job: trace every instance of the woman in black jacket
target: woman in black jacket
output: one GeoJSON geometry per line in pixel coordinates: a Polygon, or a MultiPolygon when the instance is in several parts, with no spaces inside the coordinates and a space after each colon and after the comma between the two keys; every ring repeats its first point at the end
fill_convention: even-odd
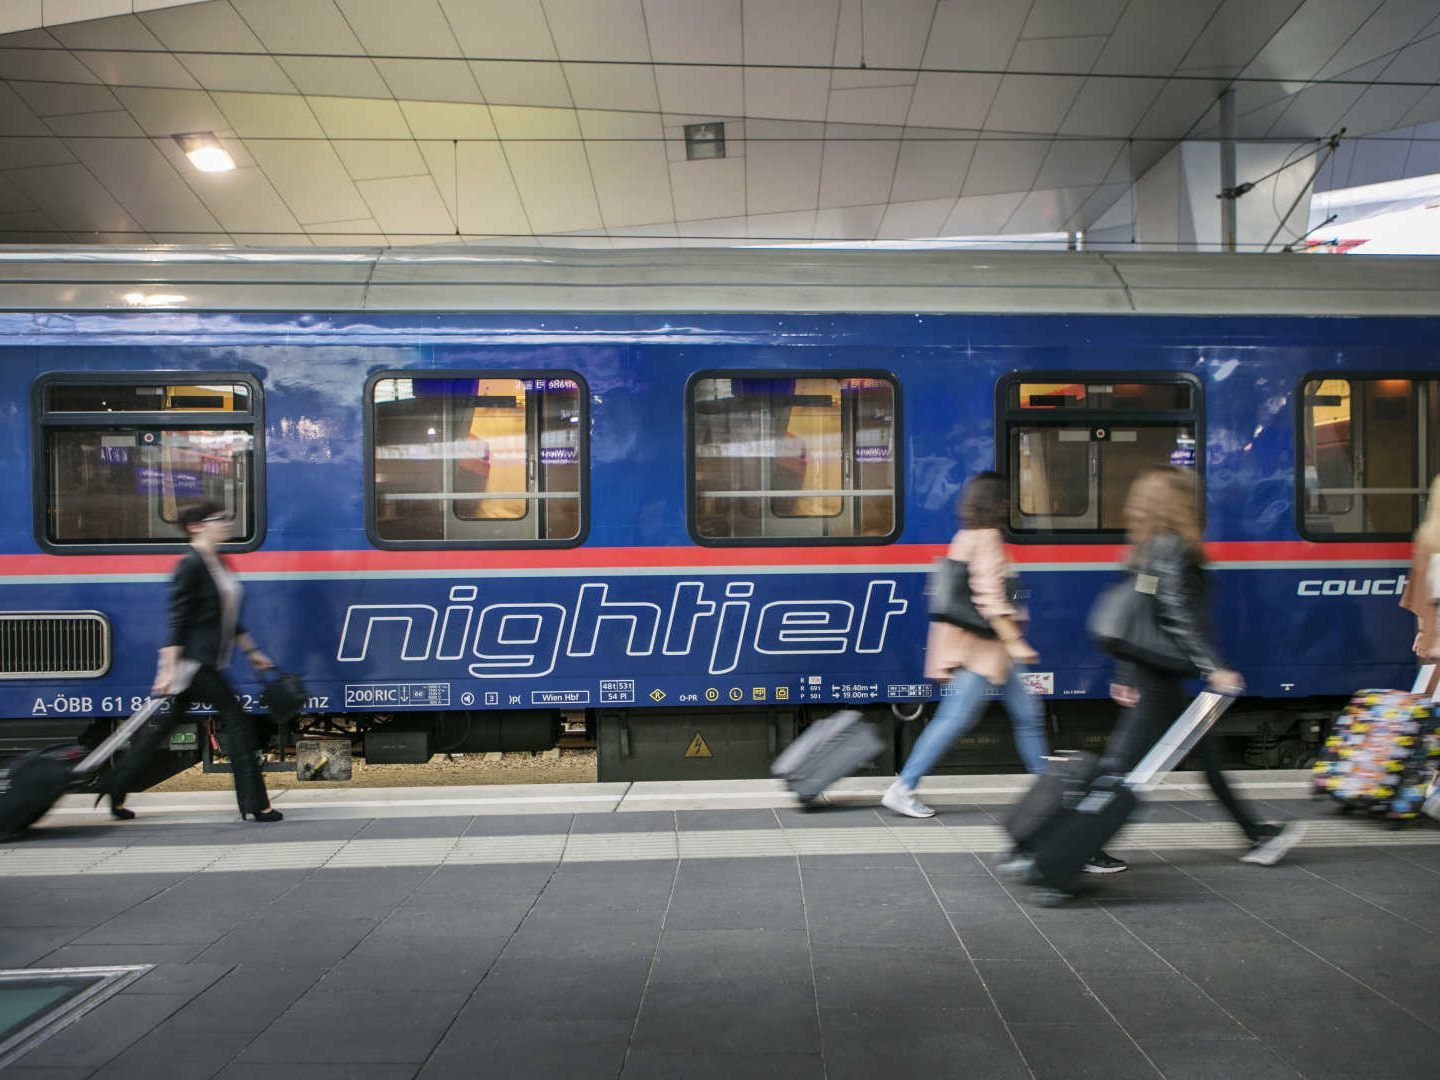
{"type": "MultiPolygon", "coordinates": [[[[1124,510],[1128,534],[1133,550],[1130,565],[1144,591],[1153,592],[1157,622],[1192,668],[1215,691],[1237,695],[1245,689],[1242,677],[1226,667],[1214,646],[1205,610],[1207,590],[1194,475],[1188,470],[1165,465],[1144,471],[1132,483],[1124,510]]],[[[1118,662],[1111,697],[1124,708],[1101,763],[1102,773],[1127,773],[1161,737],[1189,703],[1185,676],[1140,662],[1118,662]]],[[[1212,738],[1205,737],[1197,747],[1210,789],[1249,839],[1251,847],[1241,860],[1266,865],[1276,864],[1301,837],[1304,823],[1292,822],[1284,828],[1259,821],[1233,791],[1220,767],[1220,753],[1212,738]]]]}
{"type": "Polygon", "coordinates": [[[283,815],[271,807],[258,763],[252,726],[223,672],[229,663],[233,645],[238,645],[258,672],[275,667],[238,620],[243,591],[220,557],[218,546],[230,538],[232,522],[217,503],[203,499],[180,508],[179,521],[190,539],[191,549],[181,560],[172,576],[168,643],[161,649],[152,694],[175,695],[168,713],[145,732],[109,775],[106,784],[112,817],[126,821],[136,815],[122,804],[144,764],[168,738],[171,730],[187,718],[194,699],[212,703],[220,720],[225,751],[230,759],[240,813],[259,822],[281,821],[283,815]]]}

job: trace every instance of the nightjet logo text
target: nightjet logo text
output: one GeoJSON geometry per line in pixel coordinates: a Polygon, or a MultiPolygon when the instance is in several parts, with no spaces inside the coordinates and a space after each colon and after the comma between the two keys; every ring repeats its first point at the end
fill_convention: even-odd
{"type": "Polygon", "coordinates": [[[626,656],[705,657],[709,674],[720,675],[737,670],[746,651],[767,655],[882,654],[892,619],[908,610],[909,601],[898,597],[896,581],[873,580],[860,604],[830,599],[756,601],[754,581],[678,582],[666,604],[611,598],[608,583],[582,584],[572,602],[483,603],[478,585],[455,585],[448,592],[448,604],[359,604],[348,607],[336,659],[342,662],[387,661],[465,661],[471,676],[480,679],[540,678],[553,672],[560,657],[626,656]]]}

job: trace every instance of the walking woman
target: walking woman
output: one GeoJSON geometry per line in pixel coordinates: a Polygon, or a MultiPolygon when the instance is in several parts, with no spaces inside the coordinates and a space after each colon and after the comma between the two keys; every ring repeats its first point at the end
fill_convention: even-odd
{"type": "MultiPolygon", "coordinates": [[[[1214,644],[1205,612],[1207,590],[1194,474],[1189,470],[1162,465],[1142,472],[1131,485],[1124,510],[1128,538],[1133,547],[1129,568],[1154,589],[1156,620],[1191,667],[1216,691],[1237,695],[1245,689],[1241,675],[1225,666],[1214,644]]],[[[1124,708],[1101,763],[1101,773],[1127,773],[1160,738],[1189,704],[1186,676],[1134,661],[1118,662],[1111,697],[1124,708]]],[[[1305,825],[1297,821],[1282,827],[1258,821],[1249,807],[1236,796],[1220,767],[1220,753],[1212,737],[1206,736],[1197,748],[1209,787],[1252,844],[1242,861],[1273,865],[1300,839],[1305,825]]],[[[1126,868],[1122,861],[1108,858],[1121,869],[1126,868]]]]}
{"type": "MultiPolygon", "coordinates": [[[[1440,640],[1437,636],[1437,620],[1436,597],[1440,589],[1440,566],[1435,557],[1440,554],[1440,474],[1432,482],[1428,497],[1425,518],[1414,535],[1411,567],[1400,605],[1416,617],[1416,634],[1412,650],[1422,665],[1440,660],[1440,640]]],[[[1438,668],[1426,692],[1434,693],[1440,673],[1438,668]]]]}
{"type": "Polygon", "coordinates": [[[883,794],[882,805],[899,814],[916,818],[932,817],[935,811],[917,798],[915,788],[945,752],[974,726],[983,710],[986,689],[1000,686],[1021,758],[1030,773],[1040,773],[1048,751],[1039,702],[1022,680],[1027,666],[1039,658],[1022,634],[1026,616],[1023,607],[1007,598],[1007,580],[1012,574],[1000,531],[1008,514],[1006,482],[999,474],[986,471],[973,476],[965,485],[958,508],[962,526],[950,542],[948,558],[968,564],[968,577],[974,605],[996,633],[992,639],[945,622],[930,622],[925,678],[949,683],[935,714],[918,739],[895,783],[883,794]]]}
{"type": "Polygon", "coordinates": [[[136,816],[123,802],[146,761],[167,741],[171,730],[187,718],[194,699],[210,702],[216,710],[221,724],[224,748],[230,760],[240,812],[258,822],[280,821],[283,815],[271,807],[257,760],[253,728],[223,671],[228,666],[233,646],[238,645],[258,672],[275,667],[239,622],[243,587],[227,569],[217,548],[231,536],[232,521],[220,505],[204,499],[181,507],[178,517],[190,540],[191,549],[177,565],[171,583],[169,633],[166,646],[161,649],[152,694],[175,695],[169,711],[154,728],[147,729],[109,775],[106,784],[112,817],[125,821],[136,816]]]}

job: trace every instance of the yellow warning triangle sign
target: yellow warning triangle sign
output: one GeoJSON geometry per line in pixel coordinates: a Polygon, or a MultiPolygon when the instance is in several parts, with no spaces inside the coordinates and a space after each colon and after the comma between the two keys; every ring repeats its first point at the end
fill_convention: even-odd
{"type": "Polygon", "coordinates": [[[701,733],[697,731],[687,749],[684,756],[688,758],[709,758],[713,756],[701,733]]]}

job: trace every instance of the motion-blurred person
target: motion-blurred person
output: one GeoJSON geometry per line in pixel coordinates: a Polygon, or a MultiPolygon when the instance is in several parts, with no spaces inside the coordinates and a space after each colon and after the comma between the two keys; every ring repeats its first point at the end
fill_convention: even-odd
{"type": "Polygon", "coordinates": [[[1023,606],[1007,597],[1007,580],[1013,575],[1000,532],[1008,513],[1006,482],[999,474],[986,471],[968,480],[957,508],[962,526],[952,539],[947,554],[950,559],[968,564],[968,579],[974,607],[994,631],[994,639],[945,622],[930,622],[925,678],[949,683],[935,714],[918,739],[896,781],[882,796],[882,805],[901,815],[923,818],[933,816],[934,810],[917,797],[914,789],[951,745],[972,728],[983,711],[985,690],[991,685],[1002,688],[1004,704],[1012,722],[1018,751],[1028,771],[1038,774],[1048,751],[1040,705],[1021,677],[1039,655],[1023,637],[1022,627],[1027,617],[1023,606]]]}
{"type": "MultiPolygon", "coordinates": [[[[1205,612],[1207,588],[1194,475],[1188,470],[1168,465],[1141,472],[1130,488],[1124,510],[1128,538],[1133,547],[1129,566],[1153,585],[1157,623],[1211,689],[1231,695],[1242,693],[1245,684],[1238,672],[1226,668],[1214,644],[1205,612]]],[[[1187,677],[1137,661],[1118,661],[1111,696],[1124,708],[1101,762],[1101,773],[1124,774],[1134,767],[1185,709],[1190,698],[1184,685],[1187,677]]],[[[1304,823],[1295,821],[1283,827],[1259,821],[1248,806],[1236,796],[1222,771],[1219,749],[1209,735],[1197,747],[1210,788],[1252,844],[1242,861],[1273,866],[1303,835],[1304,823]]]]}
{"type": "MultiPolygon", "coordinates": [[[[1399,604],[1416,616],[1416,633],[1412,649],[1422,665],[1440,659],[1440,641],[1437,637],[1437,619],[1436,598],[1440,589],[1440,509],[1440,474],[1432,481],[1427,500],[1426,516],[1414,535],[1411,566],[1407,582],[1399,604]]],[[[1439,667],[1427,689],[1433,693],[1440,678],[1439,667]]]]}
{"type": "Polygon", "coordinates": [[[190,539],[191,549],[178,563],[171,581],[168,645],[161,649],[152,693],[159,696],[175,694],[170,710],[154,727],[146,730],[106,779],[111,815],[120,820],[132,819],[136,814],[122,804],[145,762],[167,741],[171,730],[186,719],[195,699],[212,703],[221,722],[224,747],[230,760],[240,813],[258,822],[278,822],[284,815],[271,807],[257,760],[253,728],[223,671],[229,664],[233,645],[238,645],[258,672],[275,668],[239,621],[243,588],[226,566],[217,548],[231,536],[232,520],[216,502],[201,499],[182,507],[177,518],[190,539]]]}

